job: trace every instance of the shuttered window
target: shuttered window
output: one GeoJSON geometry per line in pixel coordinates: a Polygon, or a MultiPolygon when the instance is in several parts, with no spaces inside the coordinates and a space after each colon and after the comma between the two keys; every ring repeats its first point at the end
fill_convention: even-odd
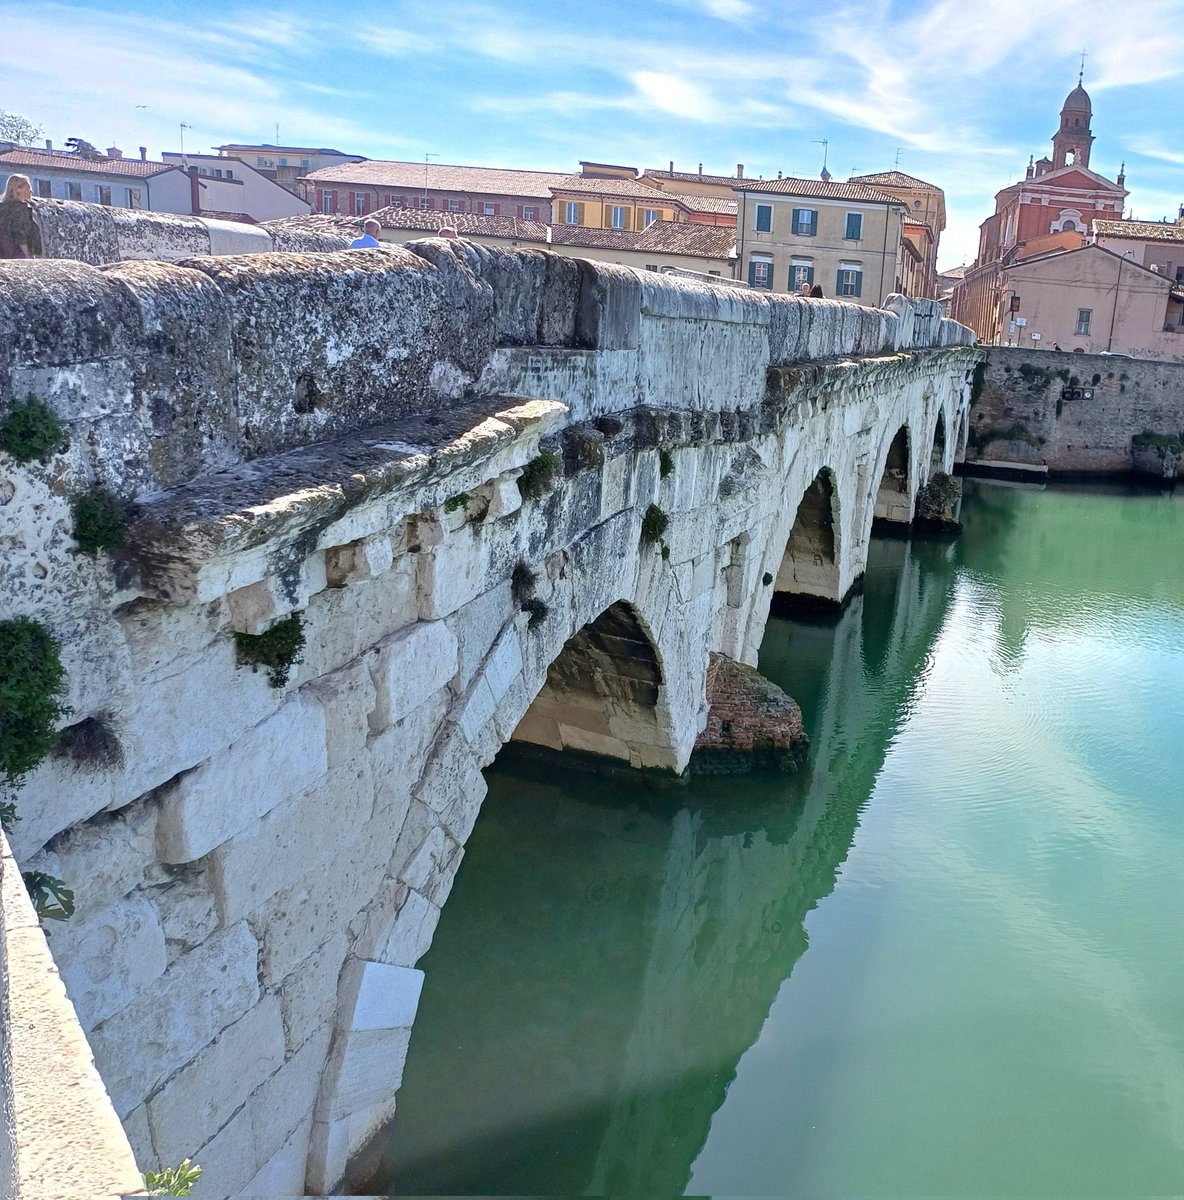
{"type": "Polygon", "coordinates": [[[836,296],[843,298],[852,298],[861,296],[862,266],[857,263],[841,263],[838,270],[836,280],[836,296]]]}
{"type": "Polygon", "coordinates": [[[791,291],[799,291],[803,284],[813,285],[814,281],[814,265],[811,259],[795,259],[791,263],[788,282],[791,291]]]}
{"type": "Polygon", "coordinates": [[[846,217],[845,232],[844,237],[848,240],[861,240],[862,236],[862,226],[863,214],[858,212],[847,212],[846,217]]]}
{"type": "Polygon", "coordinates": [[[805,209],[793,209],[792,233],[796,236],[815,236],[817,225],[817,210],[805,209]]]}
{"type": "Polygon", "coordinates": [[[772,205],[758,204],[755,211],[755,230],[759,232],[770,232],[772,224],[772,205]]]}
{"type": "Polygon", "coordinates": [[[772,259],[752,257],[749,264],[748,281],[751,287],[771,290],[773,281],[773,266],[772,259]]]}

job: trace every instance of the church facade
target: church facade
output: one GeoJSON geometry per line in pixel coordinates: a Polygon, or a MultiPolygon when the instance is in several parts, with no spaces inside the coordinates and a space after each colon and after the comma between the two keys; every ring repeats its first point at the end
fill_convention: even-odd
{"type": "Polygon", "coordinates": [[[997,192],[995,212],[982,223],[977,258],[953,292],[950,315],[974,329],[980,341],[990,343],[1023,340],[1022,300],[1007,285],[1008,269],[1025,260],[1083,246],[1094,220],[1120,220],[1127,194],[1123,172],[1112,182],[1088,167],[1093,143],[1091,100],[1080,82],[1067,96],[1052,141],[1052,154],[1030,162],[1024,178],[997,192]]]}

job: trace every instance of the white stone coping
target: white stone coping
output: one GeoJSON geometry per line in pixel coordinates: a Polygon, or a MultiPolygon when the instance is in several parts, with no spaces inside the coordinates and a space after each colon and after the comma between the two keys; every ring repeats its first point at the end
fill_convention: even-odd
{"type": "MultiPolygon", "coordinates": [[[[94,1064],[92,1054],[65,989],[6,838],[0,835],[0,908],[3,917],[2,970],[0,974],[0,1032],[5,1053],[0,1075],[5,1114],[5,1142],[11,1147],[15,1178],[0,1178],[0,1193],[15,1200],[85,1200],[146,1194],[130,1145],[94,1064]]],[[[9,1167],[8,1157],[0,1153],[0,1166],[9,1167]]]]}

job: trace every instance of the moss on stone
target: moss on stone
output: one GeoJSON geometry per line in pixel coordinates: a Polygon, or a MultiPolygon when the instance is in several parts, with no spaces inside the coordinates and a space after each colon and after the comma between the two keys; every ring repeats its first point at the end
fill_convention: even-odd
{"type": "Polygon", "coordinates": [[[467,492],[460,492],[446,499],[443,505],[443,512],[450,513],[462,508],[467,510],[468,506],[471,501],[471,495],[467,492]]]}
{"type": "Polygon", "coordinates": [[[543,600],[537,597],[532,597],[522,601],[521,610],[529,614],[526,628],[533,630],[538,627],[545,619],[550,609],[543,600]]]}
{"type": "Polygon", "coordinates": [[[527,463],[517,481],[523,499],[536,500],[552,487],[563,466],[561,457],[555,451],[542,451],[537,457],[527,463]]]}
{"type": "Polygon", "coordinates": [[[659,470],[660,478],[664,480],[672,474],[674,469],[674,462],[672,453],[666,448],[659,449],[659,470]]]}
{"type": "Polygon", "coordinates": [[[643,544],[651,545],[658,542],[666,532],[669,522],[668,514],[659,506],[651,503],[643,516],[641,528],[641,540],[643,544]]]}

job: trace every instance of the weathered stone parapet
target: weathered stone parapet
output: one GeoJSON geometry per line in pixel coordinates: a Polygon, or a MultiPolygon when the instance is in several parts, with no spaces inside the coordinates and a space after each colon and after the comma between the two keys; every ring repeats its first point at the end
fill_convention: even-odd
{"type": "Polygon", "coordinates": [[[101,1080],[7,842],[0,833],[0,1118],[0,1191],[10,1200],[87,1200],[144,1194],[142,1181],[125,1134],[101,1080]]]}
{"type": "Polygon", "coordinates": [[[803,729],[800,708],[783,690],[762,676],[756,669],[717,653],[711,653],[706,681],[708,711],[706,724],[696,740],[691,762],[692,772],[708,774],[727,774],[765,768],[795,771],[804,760],[810,742],[803,729]]]}

